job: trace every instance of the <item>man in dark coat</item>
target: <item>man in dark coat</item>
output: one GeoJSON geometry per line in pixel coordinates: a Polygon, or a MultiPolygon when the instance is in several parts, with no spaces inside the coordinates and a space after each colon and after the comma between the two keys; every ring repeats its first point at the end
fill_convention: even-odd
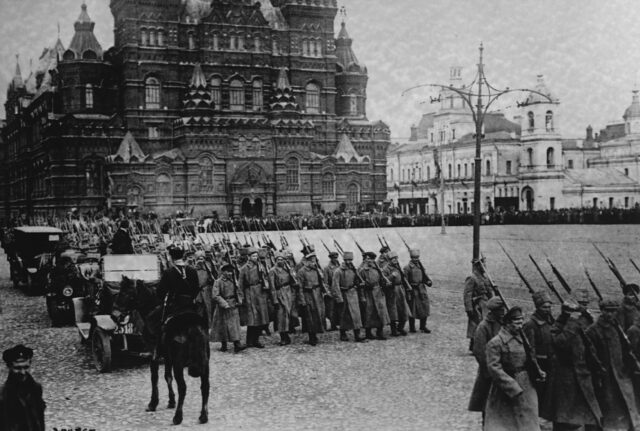
{"type": "Polygon", "coordinates": [[[387,308],[385,296],[383,288],[387,283],[375,261],[376,256],[374,252],[365,252],[363,255],[364,262],[359,271],[360,276],[364,282],[363,290],[366,301],[364,326],[366,330],[366,336],[369,340],[374,338],[371,330],[375,328],[377,332],[375,338],[379,340],[385,340],[383,333],[383,327],[390,324],[390,320],[387,308]]]}
{"type": "Polygon", "coordinates": [[[640,317],[640,304],[637,299],[636,295],[640,294],[640,287],[636,284],[631,283],[625,285],[623,288],[623,292],[624,296],[620,307],[617,313],[616,319],[623,329],[626,332],[632,324],[640,317]]]}
{"type": "Polygon", "coordinates": [[[386,265],[383,269],[383,273],[391,282],[385,291],[385,297],[388,311],[391,322],[391,336],[406,336],[407,332],[403,329],[406,323],[412,316],[406,299],[405,288],[411,289],[410,285],[405,287],[403,280],[406,280],[398,262],[398,253],[391,251],[388,254],[388,260],[386,265]]]}
{"type": "Polygon", "coordinates": [[[129,220],[122,220],[119,228],[113,236],[111,244],[111,248],[112,254],[133,254],[134,252],[132,244],[132,240],[128,230],[129,228],[129,220]]]}
{"type": "Polygon", "coordinates": [[[430,314],[430,302],[427,290],[427,286],[432,287],[432,281],[423,269],[422,263],[420,261],[420,250],[416,249],[409,250],[410,258],[410,262],[405,266],[403,270],[408,281],[412,288],[408,303],[413,317],[409,319],[410,332],[415,333],[415,318],[419,319],[420,331],[424,333],[431,333],[431,330],[427,328],[427,319],[430,314]]]}
{"type": "Polygon", "coordinates": [[[600,302],[601,314],[596,322],[587,328],[586,334],[593,344],[598,358],[606,370],[600,381],[596,381],[596,393],[603,417],[603,428],[624,429],[640,429],[640,417],[637,407],[632,377],[635,370],[631,367],[631,361],[623,347],[622,336],[622,329],[615,319],[620,305],[616,300],[606,299],[600,302]]]}
{"type": "Polygon", "coordinates": [[[268,275],[263,273],[257,249],[250,246],[248,250],[248,262],[240,269],[239,280],[239,286],[244,297],[243,312],[247,329],[246,343],[247,347],[265,348],[259,339],[263,328],[269,324],[269,320],[268,299],[270,291],[268,287],[268,275]]]}
{"type": "Polygon", "coordinates": [[[360,299],[364,299],[364,296],[358,292],[362,287],[359,282],[357,271],[353,264],[353,252],[349,251],[345,251],[343,255],[343,264],[335,271],[333,279],[332,292],[337,293],[336,301],[342,305],[342,311],[340,323],[340,341],[348,341],[346,330],[353,330],[354,334],[354,340],[357,342],[363,342],[367,340],[360,336],[360,329],[363,328],[360,310],[360,299]]]}
{"type": "Polygon", "coordinates": [[[467,332],[466,336],[470,339],[469,350],[473,353],[474,333],[475,329],[482,320],[487,311],[486,306],[488,300],[494,295],[489,282],[484,274],[482,262],[479,258],[472,261],[472,275],[466,278],[465,283],[463,296],[465,311],[468,317],[467,328],[467,332]]]}
{"type": "Polygon", "coordinates": [[[224,264],[221,269],[222,274],[214,283],[211,294],[216,305],[212,320],[212,327],[210,341],[221,341],[221,346],[220,351],[226,352],[228,349],[228,342],[232,342],[234,346],[234,352],[238,353],[246,348],[240,344],[240,320],[238,308],[241,304],[243,300],[242,293],[235,282],[233,273],[234,269],[231,264],[224,264]]]}
{"type": "MultiPolygon", "coordinates": [[[[324,297],[325,309],[325,313],[330,322],[330,331],[334,331],[338,329],[341,312],[340,314],[340,303],[336,302],[335,295],[333,293],[324,297]]],[[[329,289],[331,288],[333,275],[336,269],[340,268],[340,263],[338,260],[339,254],[334,251],[329,253],[330,262],[328,264],[323,270],[324,280],[329,289]]]]}
{"type": "Polygon", "coordinates": [[[477,328],[474,334],[474,349],[473,354],[478,364],[478,370],[474,384],[468,408],[469,411],[481,412],[484,420],[485,405],[488,397],[491,384],[491,378],[488,372],[486,362],[486,346],[489,341],[497,335],[501,327],[501,320],[505,312],[504,302],[499,297],[492,297],[486,304],[487,311],[484,316],[483,320],[477,328]]]}
{"type": "Polygon", "coordinates": [[[33,350],[22,345],[18,345],[3,352],[3,359],[9,369],[9,375],[4,385],[0,387],[0,429],[4,431],[45,431],[44,412],[46,405],[42,397],[42,386],[34,380],[29,371],[33,355],[33,350]]]}
{"type": "Polygon", "coordinates": [[[315,252],[307,250],[304,260],[304,264],[299,270],[297,274],[300,287],[298,298],[303,320],[303,332],[307,332],[309,337],[307,343],[313,346],[317,345],[318,341],[317,334],[324,332],[325,320],[325,311],[324,307],[322,282],[317,265],[315,252]]]}

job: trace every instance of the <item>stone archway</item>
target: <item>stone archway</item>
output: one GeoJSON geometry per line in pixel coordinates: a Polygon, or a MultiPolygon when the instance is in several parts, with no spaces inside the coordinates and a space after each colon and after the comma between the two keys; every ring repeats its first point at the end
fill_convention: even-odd
{"type": "Polygon", "coordinates": [[[260,217],[260,219],[263,215],[263,202],[261,198],[256,198],[253,205],[253,216],[256,217],[260,217]]]}
{"type": "Polygon", "coordinates": [[[534,200],[534,194],[533,189],[529,186],[527,186],[522,188],[521,195],[523,201],[524,199],[525,203],[525,207],[527,211],[531,211],[533,210],[534,200]]]}
{"type": "Polygon", "coordinates": [[[253,204],[250,198],[245,198],[242,200],[241,207],[241,216],[244,217],[253,217],[253,204]]]}

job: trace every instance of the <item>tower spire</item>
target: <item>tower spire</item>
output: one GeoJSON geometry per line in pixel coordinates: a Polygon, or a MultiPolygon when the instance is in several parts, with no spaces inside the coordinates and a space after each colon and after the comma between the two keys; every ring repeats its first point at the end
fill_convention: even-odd
{"type": "Polygon", "coordinates": [[[19,61],[19,54],[16,53],[15,58],[16,56],[16,66],[14,76],[12,82],[13,86],[17,88],[23,86],[24,84],[22,77],[21,72],[19,61]]]}

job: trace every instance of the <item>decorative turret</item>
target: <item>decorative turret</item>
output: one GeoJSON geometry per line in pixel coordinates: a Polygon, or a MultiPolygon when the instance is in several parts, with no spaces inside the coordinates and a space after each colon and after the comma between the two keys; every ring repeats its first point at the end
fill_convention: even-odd
{"type": "Polygon", "coordinates": [[[352,48],[353,41],[348,34],[344,20],[341,24],[341,29],[335,42],[336,48],[336,56],[337,60],[336,65],[336,86],[337,90],[336,107],[337,116],[366,118],[366,87],[368,79],[367,72],[367,68],[359,62],[352,48]]]}
{"type": "Polygon", "coordinates": [[[187,92],[183,100],[183,109],[188,116],[198,116],[196,117],[210,116],[213,112],[211,95],[207,88],[207,81],[202,70],[200,63],[196,63],[193,72],[187,92]]]}
{"type": "Polygon", "coordinates": [[[276,87],[271,98],[269,105],[272,113],[281,115],[284,114],[297,114],[299,111],[299,106],[292,91],[288,76],[288,69],[285,67],[281,67],[279,71],[278,79],[276,83],[276,87]]]}
{"type": "Polygon", "coordinates": [[[627,135],[632,134],[636,134],[640,133],[640,100],[637,88],[636,90],[633,90],[632,102],[630,106],[626,109],[624,113],[623,118],[625,122],[625,131],[627,135]]]}
{"type": "Polygon", "coordinates": [[[81,13],[74,25],[75,32],[68,49],[64,55],[64,60],[82,59],[87,60],[95,60],[102,59],[103,53],[102,47],[96,38],[93,32],[95,24],[90,18],[87,12],[87,7],[84,2],[81,7],[81,13]]]}
{"type": "Polygon", "coordinates": [[[15,89],[24,87],[24,82],[22,78],[20,66],[19,61],[19,56],[20,55],[16,54],[16,66],[14,75],[11,84],[14,90],[15,89]]]}
{"type": "Polygon", "coordinates": [[[543,75],[538,75],[534,91],[529,93],[526,99],[521,105],[521,120],[522,140],[541,139],[559,139],[559,123],[557,115],[557,109],[559,104],[559,100],[553,96],[551,92],[546,85],[544,80],[543,75]]]}

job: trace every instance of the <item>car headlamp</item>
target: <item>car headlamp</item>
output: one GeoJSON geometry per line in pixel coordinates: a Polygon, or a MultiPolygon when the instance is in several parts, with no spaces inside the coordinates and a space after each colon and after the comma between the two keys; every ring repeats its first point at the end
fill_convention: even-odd
{"type": "Polygon", "coordinates": [[[67,297],[71,297],[73,294],[73,288],[69,286],[65,286],[62,290],[62,292],[63,296],[67,297]]]}

